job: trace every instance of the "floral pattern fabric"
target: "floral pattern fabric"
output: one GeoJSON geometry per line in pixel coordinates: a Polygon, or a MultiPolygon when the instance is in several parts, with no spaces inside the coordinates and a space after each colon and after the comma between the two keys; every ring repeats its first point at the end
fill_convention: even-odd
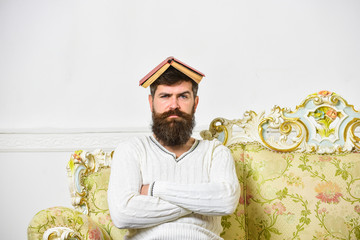
{"type": "Polygon", "coordinates": [[[324,155],[301,153],[277,153],[266,149],[256,144],[249,144],[244,148],[243,157],[239,156],[239,146],[234,145],[230,147],[237,165],[244,165],[236,167],[243,170],[238,171],[239,180],[244,188],[241,192],[245,195],[240,199],[238,210],[232,215],[223,218],[224,231],[223,235],[225,239],[344,239],[360,239],[360,153],[352,153],[336,155],[324,155]],[[236,223],[235,219],[245,219],[245,226],[236,223]],[[235,237],[243,234],[245,227],[245,238],[240,238],[235,237]]]}
{"type": "Polygon", "coordinates": [[[97,172],[91,174],[83,178],[83,183],[88,192],[87,201],[88,199],[89,216],[108,233],[111,237],[111,239],[117,239],[121,240],[127,232],[127,230],[116,228],[113,223],[110,216],[107,198],[107,192],[110,174],[110,168],[106,167],[97,172]]]}
{"type": "Polygon", "coordinates": [[[223,231],[220,236],[226,240],[241,239],[246,239],[246,230],[245,207],[245,203],[251,195],[250,193],[246,194],[244,191],[244,151],[245,145],[241,144],[234,144],[228,147],[231,152],[234,159],[237,176],[238,177],[241,189],[241,194],[238,205],[234,213],[230,215],[222,217],[222,221],[221,223],[223,227],[223,231]]]}

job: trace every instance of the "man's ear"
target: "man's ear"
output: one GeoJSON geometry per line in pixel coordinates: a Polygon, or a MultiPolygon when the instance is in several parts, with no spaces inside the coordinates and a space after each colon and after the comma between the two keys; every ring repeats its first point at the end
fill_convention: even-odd
{"type": "Polygon", "coordinates": [[[148,98],[149,103],[151,112],[153,111],[153,98],[151,94],[150,94],[148,98]]]}
{"type": "Polygon", "coordinates": [[[195,113],[199,102],[199,96],[197,96],[195,98],[194,107],[194,111],[195,113]]]}

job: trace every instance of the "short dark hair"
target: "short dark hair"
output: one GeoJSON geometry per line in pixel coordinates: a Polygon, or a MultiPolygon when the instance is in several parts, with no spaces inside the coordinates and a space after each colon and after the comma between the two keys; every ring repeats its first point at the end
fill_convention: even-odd
{"type": "Polygon", "coordinates": [[[193,80],[189,77],[183,73],[171,66],[157,79],[157,80],[150,85],[150,87],[151,95],[154,97],[156,90],[159,85],[165,85],[170,86],[184,81],[187,82],[191,82],[192,84],[192,89],[194,97],[194,99],[197,95],[198,88],[198,84],[193,80]]]}

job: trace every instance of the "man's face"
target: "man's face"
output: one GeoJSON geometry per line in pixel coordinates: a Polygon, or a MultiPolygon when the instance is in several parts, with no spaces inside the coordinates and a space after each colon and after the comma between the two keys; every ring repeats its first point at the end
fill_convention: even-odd
{"type": "Polygon", "coordinates": [[[164,144],[168,146],[173,146],[185,144],[191,136],[193,128],[195,124],[194,114],[198,104],[198,97],[194,98],[192,90],[192,86],[191,82],[182,82],[173,86],[161,85],[158,86],[153,98],[150,94],[149,99],[150,106],[153,114],[153,120],[152,129],[156,137],[164,144]]]}
{"type": "MultiPolygon", "coordinates": [[[[178,84],[169,86],[165,85],[158,85],[153,98],[150,94],[149,99],[150,107],[152,112],[155,112],[160,114],[172,110],[177,109],[185,113],[190,114],[193,110],[195,111],[197,107],[198,103],[198,97],[194,98],[192,90],[192,83],[183,81],[178,84]]],[[[169,118],[175,118],[178,116],[169,116],[169,118]]]]}

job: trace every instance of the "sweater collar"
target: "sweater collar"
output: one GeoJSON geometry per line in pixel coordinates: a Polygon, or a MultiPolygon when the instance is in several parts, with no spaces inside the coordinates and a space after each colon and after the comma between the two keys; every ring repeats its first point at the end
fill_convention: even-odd
{"type": "Polygon", "coordinates": [[[156,138],[152,136],[149,136],[150,140],[161,150],[166,153],[170,155],[174,158],[174,160],[178,162],[184,158],[189,154],[194,151],[199,144],[200,141],[196,139],[195,140],[193,144],[189,150],[185,152],[178,158],[176,158],[176,154],[168,150],[156,140],[156,138]]]}

